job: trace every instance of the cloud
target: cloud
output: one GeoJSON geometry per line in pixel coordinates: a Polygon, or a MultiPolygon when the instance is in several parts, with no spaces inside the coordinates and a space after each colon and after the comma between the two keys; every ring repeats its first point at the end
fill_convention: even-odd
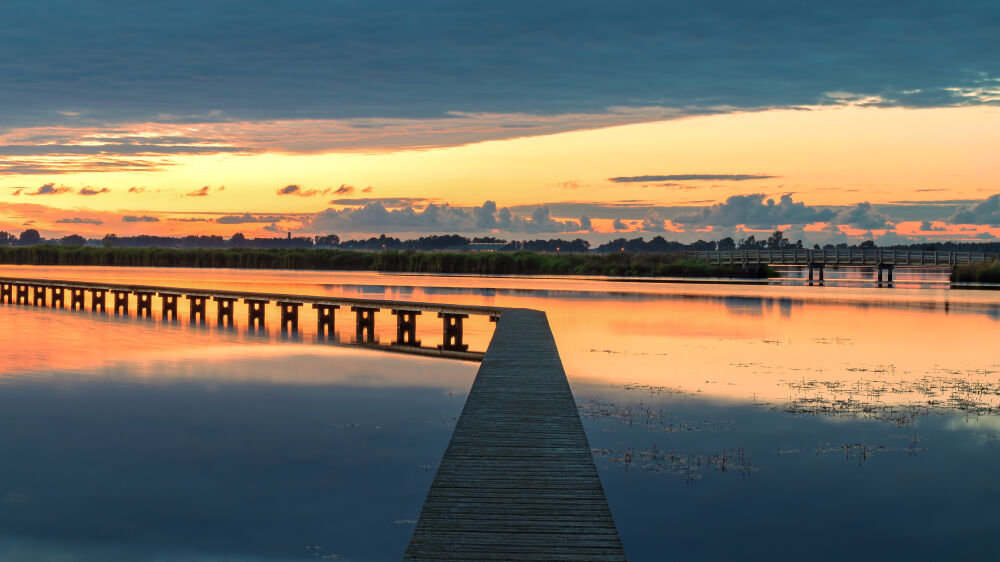
{"type": "Polygon", "coordinates": [[[651,210],[646,213],[641,225],[640,230],[644,232],[665,232],[665,220],[659,213],[654,210],[651,210]]]}
{"type": "Polygon", "coordinates": [[[386,197],[384,198],[342,198],[331,200],[329,204],[348,206],[363,206],[377,202],[382,204],[387,207],[416,206],[422,206],[436,201],[435,199],[431,199],[420,197],[386,197]]]}
{"type": "Polygon", "coordinates": [[[333,188],[328,188],[322,191],[314,189],[308,190],[304,190],[298,185],[292,184],[279,189],[277,192],[278,195],[292,195],[306,197],[321,195],[325,195],[331,192],[333,188]]]}
{"type": "Polygon", "coordinates": [[[93,218],[72,217],[74,218],[62,218],[53,222],[63,224],[80,224],[99,225],[103,224],[103,220],[93,218]]]}
{"type": "MultiPolygon", "coordinates": [[[[200,188],[190,192],[184,194],[184,196],[193,197],[201,197],[208,196],[212,190],[211,190],[210,186],[207,185],[200,188]]],[[[215,189],[215,191],[223,191],[225,188],[225,186],[220,186],[215,189]]]]}
{"type": "Polygon", "coordinates": [[[0,33],[0,52],[4,52],[4,87],[0,92],[0,122],[12,127],[23,123],[97,121],[141,122],[157,119],[181,123],[245,120],[437,117],[457,108],[470,113],[524,112],[526,119],[507,122],[518,136],[538,123],[526,116],[603,111],[610,107],[669,106],[692,112],[721,107],[729,110],[845,103],[902,106],[990,104],[997,96],[1000,42],[992,26],[1000,10],[993,0],[967,0],[961,3],[884,1],[875,8],[859,2],[833,10],[828,4],[775,0],[764,10],[749,10],[739,3],[681,3],[639,0],[628,5],[593,1],[567,11],[559,2],[472,3],[445,0],[433,11],[417,3],[391,2],[376,10],[366,3],[338,2],[316,3],[303,10],[280,10],[265,2],[252,3],[244,16],[235,20],[223,5],[204,5],[193,15],[164,2],[136,12],[59,0],[24,5],[0,33]],[[48,48],[39,48],[36,37],[47,37],[48,48]]]}
{"type": "Polygon", "coordinates": [[[80,188],[79,194],[87,196],[95,195],[110,192],[110,188],[103,188],[97,189],[88,187],[80,188]]]}
{"type": "Polygon", "coordinates": [[[275,223],[286,219],[287,217],[280,215],[253,215],[249,213],[246,213],[242,215],[226,215],[215,219],[215,222],[221,224],[236,224],[259,223],[275,223]]]}
{"type": "Polygon", "coordinates": [[[612,226],[615,231],[628,231],[628,226],[620,219],[614,219],[612,226]]]}
{"type": "Polygon", "coordinates": [[[996,226],[1000,225],[1000,194],[994,194],[979,203],[969,207],[965,207],[957,211],[949,218],[949,222],[957,224],[971,224],[996,226]]]}
{"type": "MultiPolygon", "coordinates": [[[[672,175],[657,175],[625,176],[608,178],[608,181],[616,183],[637,183],[660,182],[689,181],[743,181],[775,178],[779,176],[754,174],[674,174],[672,175]]],[[[677,185],[675,184],[663,184],[666,185],[677,185]]]]}
{"type": "Polygon", "coordinates": [[[154,222],[158,222],[161,220],[156,217],[146,215],[138,216],[130,215],[126,215],[121,218],[122,222],[128,222],[132,223],[141,222],[149,223],[154,222]]]}
{"type": "Polygon", "coordinates": [[[353,193],[355,189],[353,186],[345,185],[342,184],[341,186],[337,188],[334,192],[337,195],[349,195],[353,193]]]}
{"type": "Polygon", "coordinates": [[[468,233],[498,230],[508,232],[531,233],[552,233],[575,232],[583,230],[579,220],[561,220],[552,217],[550,209],[544,205],[535,207],[528,218],[516,215],[506,208],[497,208],[494,201],[487,201],[480,207],[467,208],[431,203],[419,210],[411,206],[394,209],[387,208],[382,201],[377,200],[360,207],[353,207],[342,209],[328,209],[317,214],[306,221],[304,228],[309,231],[378,233],[383,232],[459,232],[468,233]]]}
{"type": "Polygon", "coordinates": [[[34,196],[41,195],[52,195],[64,193],[71,191],[70,187],[62,186],[56,187],[54,183],[48,183],[41,186],[34,192],[28,192],[24,194],[34,196]]]}
{"type": "Polygon", "coordinates": [[[579,225],[581,230],[588,232],[593,230],[592,223],[591,219],[587,215],[582,215],[579,220],[579,225]]]}
{"type": "Polygon", "coordinates": [[[364,193],[370,193],[373,191],[373,187],[372,186],[368,186],[361,190],[363,194],[364,193]]]}
{"type": "Polygon", "coordinates": [[[869,230],[878,230],[886,228],[887,224],[891,227],[886,216],[874,210],[872,206],[869,202],[862,202],[853,206],[842,210],[835,215],[831,222],[840,225],[848,225],[854,228],[869,230]]]}
{"type": "Polygon", "coordinates": [[[765,200],[765,194],[732,195],[725,202],[704,208],[698,212],[676,217],[675,222],[690,226],[727,226],[746,225],[754,227],[769,228],[789,224],[807,224],[831,220],[836,214],[828,209],[819,209],[807,206],[803,203],[793,201],[791,195],[783,195],[777,203],[772,199],[765,200]]]}

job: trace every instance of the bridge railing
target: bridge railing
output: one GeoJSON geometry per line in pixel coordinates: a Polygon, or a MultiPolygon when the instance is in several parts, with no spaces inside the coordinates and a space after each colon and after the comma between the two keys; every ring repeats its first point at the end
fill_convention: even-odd
{"type": "Polygon", "coordinates": [[[953,267],[961,265],[980,264],[1000,261],[999,253],[913,251],[903,250],[840,249],[818,250],[796,249],[777,250],[694,251],[685,252],[688,258],[706,261],[713,264],[728,265],[792,265],[877,266],[953,267]]]}

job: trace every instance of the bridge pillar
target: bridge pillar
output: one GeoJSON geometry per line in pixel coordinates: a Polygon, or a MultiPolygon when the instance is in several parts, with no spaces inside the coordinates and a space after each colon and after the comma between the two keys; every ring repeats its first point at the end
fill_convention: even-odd
{"type": "Polygon", "coordinates": [[[881,263],[876,266],[877,270],[877,282],[878,286],[881,286],[883,281],[883,269],[881,263]]]}
{"type": "Polygon", "coordinates": [[[29,298],[29,287],[26,285],[17,284],[19,285],[15,285],[16,297],[16,304],[28,304],[29,298]]]}
{"type": "Polygon", "coordinates": [[[47,287],[43,286],[35,285],[33,288],[33,302],[34,306],[46,306],[46,291],[47,287]]]}
{"type": "Polygon", "coordinates": [[[85,307],[85,289],[81,289],[73,288],[71,291],[71,301],[70,306],[71,310],[77,310],[78,306],[82,311],[85,307]]]}
{"type": "Polygon", "coordinates": [[[808,285],[813,285],[814,275],[814,268],[811,262],[808,266],[808,285]]]}
{"type": "Polygon", "coordinates": [[[96,312],[99,308],[102,313],[105,312],[106,298],[106,290],[102,289],[90,289],[91,295],[91,310],[96,312]]]}
{"type": "Polygon", "coordinates": [[[169,320],[176,321],[178,316],[178,300],[180,296],[179,294],[167,293],[160,293],[157,295],[161,298],[162,317],[165,321],[169,316],[169,320]]]}
{"type": "Polygon", "coordinates": [[[351,310],[356,313],[356,342],[375,343],[375,328],[374,324],[375,316],[375,312],[379,311],[379,308],[362,307],[352,306],[351,310]]]}
{"type": "Polygon", "coordinates": [[[238,299],[225,297],[216,297],[212,298],[217,302],[217,325],[226,325],[232,327],[234,324],[234,302],[238,299]]]}
{"type": "Polygon", "coordinates": [[[824,286],[824,274],[825,266],[819,263],[816,267],[818,272],[818,282],[820,286],[824,286]]]}
{"type": "Polygon", "coordinates": [[[251,329],[265,329],[265,317],[266,305],[270,302],[266,300],[248,299],[244,298],[244,302],[248,305],[248,327],[251,329]]]}
{"type": "Polygon", "coordinates": [[[190,309],[189,307],[189,317],[192,324],[198,322],[202,324],[206,323],[206,297],[196,296],[189,296],[191,295],[185,297],[189,300],[190,309]]]}
{"type": "Polygon", "coordinates": [[[317,310],[317,337],[334,337],[335,310],[339,309],[339,305],[313,304],[312,307],[317,310]]]}
{"type": "Polygon", "coordinates": [[[283,333],[291,332],[294,333],[298,331],[299,308],[303,303],[279,301],[277,304],[281,310],[281,329],[283,333]]]}
{"type": "Polygon", "coordinates": [[[399,310],[394,309],[390,312],[397,317],[397,333],[396,340],[392,342],[395,345],[420,346],[420,341],[416,339],[416,316],[421,315],[420,311],[399,310]]]}
{"type": "Polygon", "coordinates": [[[51,305],[54,309],[55,307],[63,308],[65,307],[64,299],[65,297],[64,288],[60,287],[56,287],[52,286],[52,298],[51,305]]]}
{"type": "Polygon", "coordinates": [[[13,303],[13,285],[8,283],[2,283],[0,286],[0,303],[6,302],[7,303],[13,303]]]}
{"type": "Polygon", "coordinates": [[[113,297],[114,304],[113,306],[115,316],[120,314],[128,316],[129,312],[129,299],[130,291],[124,290],[113,290],[113,297]]]}
{"type": "Polygon", "coordinates": [[[438,317],[443,319],[443,343],[437,349],[452,351],[468,351],[468,345],[463,343],[463,322],[465,318],[469,318],[467,314],[438,313],[438,317]]]}
{"type": "Polygon", "coordinates": [[[155,294],[151,292],[134,292],[137,296],[137,316],[140,317],[146,316],[147,317],[151,317],[152,311],[152,296],[155,294]]]}

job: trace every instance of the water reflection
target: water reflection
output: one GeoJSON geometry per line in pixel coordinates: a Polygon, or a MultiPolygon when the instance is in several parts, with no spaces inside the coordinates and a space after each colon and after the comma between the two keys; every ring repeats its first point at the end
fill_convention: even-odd
{"type": "Polygon", "coordinates": [[[4,362],[0,400],[0,448],[5,454],[0,466],[0,560],[299,560],[323,558],[353,560],[397,559],[403,550],[471,383],[475,365],[352,350],[215,343],[191,349],[141,349],[142,337],[127,358],[96,365],[86,357],[77,372],[49,369],[24,372],[4,362]]]}
{"type": "MultiPolygon", "coordinates": [[[[2,267],[0,274],[311,294],[534,308],[547,311],[627,552],[633,560],[775,558],[843,559],[850,556],[924,559],[971,558],[989,551],[992,531],[1000,521],[993,508],[1000,499],[992,469],[1000,460],[1000,361],[993,352],[1000,315],[1000,293],[993,291],[950,291],[933,279],[898,270],[894,290],[877,290],[869,282],[831,282],[828,286],[618,282],[610,280],[401,275],[362,273],[2,267]]],[[[18,346],[9,352],[17,372],[107,364],[124,338],[132,338],[151,357],[150,379],[179,372],[160,363],[178,348],[211,355],[215,346],[253,350],[310,349],[308,334],[298,343],[209,329],[199,332],[152,322],[81,317],[76,336],[60,336],[58,328],[78,321],[67,313],[3,306],[0,313],[18,329],[18,346]],[[70,361],[59,347],[79,349],[70,361]]],[[[302,386],[319,384],[340,361],[331,356],[322,369],[308,363],[277,372],[302,386]]],[[[407,384],[394,377],[408,368],[395,363],[375,378],[390,388],[407,384]]],[[[485,322],[469,330],[482,350],[492,327],[485,322]]],[[[466,392],[459,377],[436,392],[466,392]]],[[[385,311],[379,329],[391,335],[393,318],[385,311]]],[[[369,371],[389,360],[384,354],[371,357],[369,371]]],[[[240,360],[223,350],[218,363],[240,360]]],[[[358,386],[350,376],[336,385],[358,386]]],[[[134,367],[145,360],[127,354],[134,367]]],[[[204,373],[183,380],[208,380],[204,373]]]]}

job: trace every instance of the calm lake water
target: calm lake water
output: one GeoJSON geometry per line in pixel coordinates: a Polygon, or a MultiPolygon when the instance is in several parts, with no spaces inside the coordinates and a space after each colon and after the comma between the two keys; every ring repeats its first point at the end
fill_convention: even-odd
{"type": "MultiPolygon", "coordinates": [[[[804,287],[800,271],[785,271],[777,284],[648,283],[589,279],[495,278],[322,272],[18,267],[3,266],[0,275],[536,308],[547,311],[627,554],[632,560],[809,559],[989,559],[1000,522],[1000,354],[1000,291],[947,290],[946,275],[897,272],[894,289],[872,288],[871,275],[827,273],[827,287],[804,287]]],[[[0,560],[398,560],[475,375],[475,363],[398,355],[315,341],[312,311],[303,309],[301,337],[282,338],[273,308],[266,334],[246,333],[245,306],[239,306],[236,330],[188,325],[183,302],[181,323],[0,304],[5,349],[0,381],[0,560]]],[[[473,349],[484,350],[493,328],[486,319],[471,318],[467,338],[473,349]]],[[[428,313],[418,319],[418,336],[431,346],[440,339],[439,321],[428,313]]],[[[353,337],[352,317],[342,311],[337,328],[344,343],[353,337]]],[[[393,337],[393,317],[383,311],[377,328],[384,341],[393,337]]]]}

